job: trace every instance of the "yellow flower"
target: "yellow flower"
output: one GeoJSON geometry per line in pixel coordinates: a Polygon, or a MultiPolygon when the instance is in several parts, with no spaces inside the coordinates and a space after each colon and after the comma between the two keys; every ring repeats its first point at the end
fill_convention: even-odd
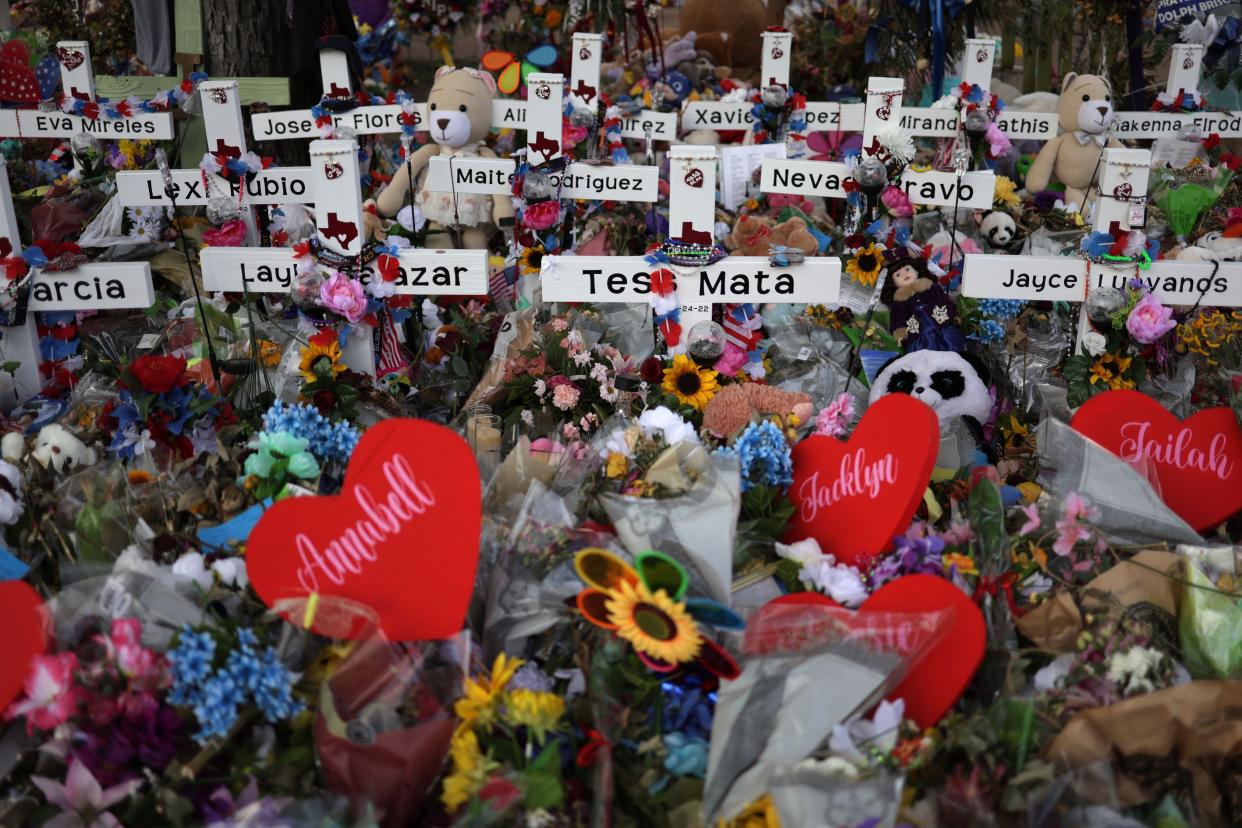
{"type": "Polygon", "coordinates": [[[1101,380],[1108,384],[1113,379],[1113,375],[1104,364],[1102,360],[1098,360],[1092,365],[1091,372],[1091,376],[1089,380],[1090,384],[1095,384],[1097,380],[1101,380]]]}
{"type": "Polygon", "coordinates": [[[1008,207],[1015,207],[1020,204],[1020,200],[1017,194],[1017,189],[1015,183],[1005,176],[996,176],[994,194],[994,203],[1008,207]]]}
{"type": "Polygon", "coordinates": [[[698,654],[703,641],[693,620],[686,612],[683,603],[674,602],[662,588],[653,593],[642,583],[633,584],[623,580],[618,588],[609,591],[606,606],[609,621],[617,626],[617,634],[641,653],[668,663],[678,664],[692,661],[698,654]]]}
{"type": "Polygon", "coordinates": [[[781,823],[774,803],[769,794],[765,794],[748,805],[732,819],[727,821],[722,819],[718,821],[719,828],[780,828],[781,823]]]}
{"type": "Polygon", "coordinates": [[[455,702],[454,710],[461,722],[459,729],[469,729],[475,727],[490,727],[496,717],[496,703],[513,675],[523,662],[519,659],[507,659],[503,652],[496,657],[489,677],[465,680],[464,697],[455,702]]]}
{"type": "Polygon", "coordinates": [[[610,452],[606,464],[606,475],[608,478],[615,479],[623,477],[626,473],[628,469],[628,461],[625,455],[618,452],[610,452]]]}
{"type": "Polygon", "coordinates": [[[858,250],[846,265],[846,271],[854,281],[868,287],[873,286],[876,282],[884,262],[884,249],[874,243],[858,250]]]}
{"type": "Polygon", "coordinates": [[[718,390],[717,371],[701,368],[690,358],[684,355],[679,355],[674,358],[672,365],[664,371],[663,390],[673,395],[682,403],[691,406],[697,410],[702,410],[718,390]]]}
{"type": "Polygon", "coordinates": [[[451,745],[450,754],[453,764],[452,773],[444,780],[441,798],[448,812],[452,813],[456,811],[481,789],[491,772],[500,766],[481,752],[476,733],[469,730],[455,732],[451,745]]]}
{"type": "Polygon", "coordinates": [[[319,342],[311,341],[301,350],[300,373],[307,382],[315,382],[318,378],[314,370],[315,366],[319,360],[324,358],[328,359],[332,367],[333,376],[338,375],[346,370],[346,366],[339,364],[342,357],[339,341],[334,339],[331,344],[325,345],[319,342]]]}
{"type": "Polygon", "coordinates": [[[539,743],[543,743],[547,731],[555,729],[565,710],[565,701],[559,694],[520,688],[510,692],[506,698],[505,709],[505,718],[512,726],[519,727],[524,726],[532,732],[539,743]]]}
{"type": "Polygon", "coordinates": [[[942,563],[945,568],[955,567],[958,573],[964,575],[978,575],[978,571],[973,560],[970,556],[959,553],[950,553],[942,556],[942,563]]]}
{"type": "Polygon", "coordinates": [[[537,245],[533,247],[524,248],[522,253],[519,258],[519,264],[520,272],[524,275],[536,274],[540,272],[543,258],[545,251],[542,245],[537,245]]]}
{"type": "Polygon", "coordinates": [[[258,343],[259,356],[262,363],[265,367],[274,367],[280,362],[281,356],[281,347],[275,342],[265,339],[260,339],[258,343]]]}

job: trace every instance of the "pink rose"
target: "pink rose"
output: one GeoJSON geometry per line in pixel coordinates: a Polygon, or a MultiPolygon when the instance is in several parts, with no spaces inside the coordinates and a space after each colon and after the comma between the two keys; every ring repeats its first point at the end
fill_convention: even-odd
{"type": "Polygon", "coordinates": [[[556,224],[560,216],[560,206],[558,201],[552,200],[526,206],[521,222],[526,227],[533,230],[545,230],[556,224]]]}
{"type": "Polygon", "coordinates": [[[748,356],[747,352],[731,342],[727,342],[723,353],[713,366],[714,370],[726,376],[733,376],[746,364],[748,356]]]}
{"type": "Polygon", "coordinates": [[[238,218],[224,223],[221,227],[204,230],[202,234],[202,241],[209,246],[228,246],[235,247],[242,246],[245,240],[246,232],[245,224],[238,218]]]}
{"type": "Polygon", "coordinates": [[[1152,343],[1173,329],[1177,324],[1172,318],[1173,312],[1171,308],[1166,307],[1153,295],[1149,293],[1141,298],[1131,312],[1126,322],[1127,329],[1133,338],[1144,345],[1152,343]]]}
{"type": "Polygon", "coordinates": [[[320,301],[324,307],[344,317],[351,323],[357,323],[366,313],[367,302],[362,285],[340,272],[336,272],[320,286],[320,301]]]}
{"type": "Polygon", "coordinates": [[[911,203],[905,193],[900,188],[889,186],[881,194],[881,202],[895,218],[907,218],[912,216],[914,211],[911,203]]]}

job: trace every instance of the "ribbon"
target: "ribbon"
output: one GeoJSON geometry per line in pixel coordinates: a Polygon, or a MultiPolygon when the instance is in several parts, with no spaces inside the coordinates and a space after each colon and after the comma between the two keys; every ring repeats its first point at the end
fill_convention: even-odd
{"type": "Polygon", "coordinates": [[[1011,613],[1015,618],[1024,615],[1027,611],[1018,607],[1013,592],[1014,586],[1017,582],[1018,576],[1016,572],[1009,572],[1002,576],[981,576],[971,599],[978,604],[982,604],[984,597],[989,596],[995,598],[1002,592],[1011,613]]]}
{"type": "Polygon", "coordinates": [[[914,11],[920,19],[928,22],[932,41],[932,57],[931,61],[933,98],[938,99],[943,95],[947,46],[947,22],[957,17],[965,7],[965,0],[901,0],[902,4],[914,11]]]}
{"type": "Polygon", "coordinates": [[[886,15],[875,20],[868,28],[864,43],[864,63],[869,64],[876,62],[879,57],[879,37],[881,33],[886,33],[888,25],[892,20],[891,16],[886,15]]]}

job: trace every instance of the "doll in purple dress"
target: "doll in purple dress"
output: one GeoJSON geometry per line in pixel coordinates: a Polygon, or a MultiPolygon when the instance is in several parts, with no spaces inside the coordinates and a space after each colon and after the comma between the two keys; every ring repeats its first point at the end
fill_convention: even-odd
{"type": "Polygon", "coordinates": [[[907,353],[919,350],[962,351],[966,344],[965,336],[957,326],[959,320],[956,305],[947,293],[929,273],[926,263],[920,258],[911,257],[898,260],[889,265],[888,277],[881,293],[881,300],[890,310],[890,330],[907,353]]]}

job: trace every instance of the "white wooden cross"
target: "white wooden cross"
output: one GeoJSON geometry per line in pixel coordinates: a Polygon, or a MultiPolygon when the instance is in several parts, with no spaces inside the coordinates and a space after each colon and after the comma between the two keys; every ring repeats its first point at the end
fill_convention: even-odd
{"type": "MultiPolygon", "coordinates": [[[[588,107],[594,108],[598,106],[603,45],[603,34],[578,32],[573,35],[571,47],[572,51],[570,86],[566,92],[575,100],[588,107]]],[[[621,114],[621,138],[645,139],[649,129],[653,140],[672,141],[676,138],[678,115],[672,112],[660,112],[644,109],[636,114],[621,114]]]]}
{"type": "MultiPolygon", "coordinates": [[[[729,256],[712,265],[692,268],[667,267],[677,273],[677,298],[680,304],[681,343],[670,352],[685,352],[691,327],[712,317],[712,306],[717,303],[829,303],[837,301],[840,287],[841,261],[836,257],[813,257],[785,268],[774,268],[767,257],[729,256]]],[[[541,279],[543,296],[545,301],[642,302],[650,299],[650,273],[664,265],[651,266],[642,257],[614,257],[548,256],[541,279]]],[[[710,146],[674,145],[670,150],[670,235],[683,241],[711,244],[714,239],[717,148],[710,146]]]]}
{"type": "MultiPolygon", "coordinates": [[[[1107,286],[1124,291],[1131,279],[1137,278],[1166,305],[1242,307],[1242,263],[1221,263],[1218,268],[1210,262],[1155,261],[1146,270],[1134,265],[1116,266],[1087,261],[1078,257],[966,254],[961,292],[967,297],[1076,302],[1083,302],[1091,290],[1107,286]]],[[[1105,148],[1100,175],[1100,191],[1093,226],[1094,231],[1110,231],[1116,222],[1120,231],[1142,228],[1146,217],[1142,205],[1146,196],[1151,153],[1144,149],[1105,148]]],[[[1084,309],[1080,312],[1078,342],[1090,327],[1084,309]]]]}
{"type": "MultiPolygon", "coordinates": [[[[571,164],[552,177],[560,198],[569,199],[653,202],[658,198],[659,169],[650,166],[589,164],[580,162],[571,164]]],[[[529,95],[526,117],[522,126],[528,133],[527,159],[532,165],[543,164],[561,157],[563,153],[561,142],[563,110],[564,78],[561,74],[533,73],[526,78],[529,95]]],[[[449,158],[436,156],[430,159],[426,187],[435,192],[478,193],[502,196],[511,195],[516,166],[514,158],[449,158]]]]}
{"type": "MultiPolygon", "coordinates": [[[[205,206],[214,198],[228,197],[242,205],[243,219],[247,226],[247,243],[257,245],[258,237],[252,206],[293,203],[308,203],[312,202],[309,167],[263,169],[245,182],[244,195],[241,184],[226,177],[224,173],[208,174],[198,168],[173,170],[173,196],[178,207],[205,206]]],[[[237,80],[203,81],[199,87],[207,144],[210,152],[236,159],[248,152],[237,80]]],[[[118,199],[123,206],[171,206],[160,171],[119,171],[116,176],[118,199]]]]}
{"type": "MultiPolygon", "coordinates": [[[[310,182],[315,210],[318,242],[330,253],[350,258],[361,256],[365,245],[357,142],[352,140],[317,140],[310,143],[310,182]]],[[[486,250],[436,250],[405,248],[398,253],[399,273],[394,285],[397,294],[436,295],[487,295],[488,289],[486,250]]],[[[214,291],[287,293],[299,270],[292,250],[279,248],[208,247],[200,255],[205,289],[214,291]]],[[[343,349],[346,363],[356,370],[376,376],[373,331],[360,325],[343,349]]],[[[351,273],[365,285],[380,277],[373,262],[351,273]]]]}
{"type": "MultiPolygon", "coordinates": [[[[110,118],[101,113],[98,119],[64,113],[59,110],[35,109],[0,109],[0,137],[35,138],[70,138],[80,133],[87,133],[103,139],[170,140],[174,138],[172,113],[135,113],[132,117],[110,118]]],[[[59,41],[54,51],[61,67],[63,93],[66,97],[92,102],[96,99],[89,44],[84,41],[59,41]]]]}
{"type": "MultiPolygon", "coordinates": [[[[316,139],[322,136],[311,109],[261,113],[251,115],[252,132],[256,140],[316,139]]],[[[349,111],[332,114],[334,129],[344,127],[359,135],[402,133],[402,117],[405,112],[401,104],[361,105],[349,111]]],[[[331,98],[351,97],[354,91],[345,54],[337,50],[325,49],[319,52],[324,95],[331,98]]],[[[495,99],[492,109],[492,128],[522,128],[525,120],[525,102],[507,99],[495,99]]],[[[418,102],[408,108],[416,131],[425,131],[428,122],[426,102],[418,102]]]]}
{"type": "MultiPolygon", "coordinates": [[[[957,107],[907,107],[902,110],[901,126],[915,137],[951,138],[957,136],[962,107],[960,103],[957,107]]],[[[1058,131],[1058,117],[1055,113],[1020,112],[1008,109],[999,113],[996,119],[997,126],[1010,138],[1016,140],[1048,140],[1056,136],[1058,131]]],[[[986,97],[991,95],[990,88],[997,43],[989,38],[967,38],[962,60],[962,82],[978,86],[986,97]]]]}
{"type": "MultiPolygon", "coordinates": [[[[898,182],[891,182],[902,190],[914,204],[980,209],[992,207],[996,177],[990,172],[968,172],[960,176],[953,172],[932,170],[918,171],[906,168],[898,182]]],[[[762,166],[761,190],[766,193],[784,193],[842,199],[847,197],[846,182],[851,179],[850,170],[844,162],[804,160],[764,159],[762,166]]],[[[871,77],[868,82],[863,128],[863,148],[870,148],[879,130],[902,122],[903,110],[900,104],[905,82],[895,78],[871,77]]]]}
{"type": "MultiPolygon", "coordinates": [[[[1115,113],[1110,133],[1113,137],[1124,140],[1175,137],[1184,131],[1195,131],[1204,136],[1215,133],[1224,138],[1242,137],[1242,112],[1200,112],[1180,113],[1119,111],[1115,113]]],[[[1172,47],[1169,75],[1165,92],[1175,97],[1180,91],[1197,92],[1200,79],[1204,47],[1199,44],[1178,43],[1172,47]]]]}
{"type": "MultiPolygon", "coordinates": [[[[144,309],[151,306],[155,299],[149,262],[104,263],[86,262],[74,269],[55,272],[43,270],[33,270],[27,314],[24,325],[0,329],[0,363],[15,362],[19,364],[13,375],[13,397],[6,395],[3,403],[20,402],[39,393],[42,384],[39,368],[42,361],[35,319],[36,312],[72,311],[118,309],[144,309]]],[[[22,248],[6,165],[0,157],[0,239],[8,244],[11,256],[20,256],[22,248]]]]}
{"type": "MultiPolygon", "coordinates": [[[[748,100],[740,101],[689,101],[683,106],[680,124],[683,133],[698,129],[725,130],[751,130],[754,122],[753,114],[754,104],[748,100]]],[[[865,105],[807,101],[805,113],[807,132],[826,131],[856,132],[862,130],[865,105]]],[[[789,86],[791,57],[794,37],[788,32],[762,32],[764,43],[761,62],[760,87],[774,85],[789,86]]]]}

